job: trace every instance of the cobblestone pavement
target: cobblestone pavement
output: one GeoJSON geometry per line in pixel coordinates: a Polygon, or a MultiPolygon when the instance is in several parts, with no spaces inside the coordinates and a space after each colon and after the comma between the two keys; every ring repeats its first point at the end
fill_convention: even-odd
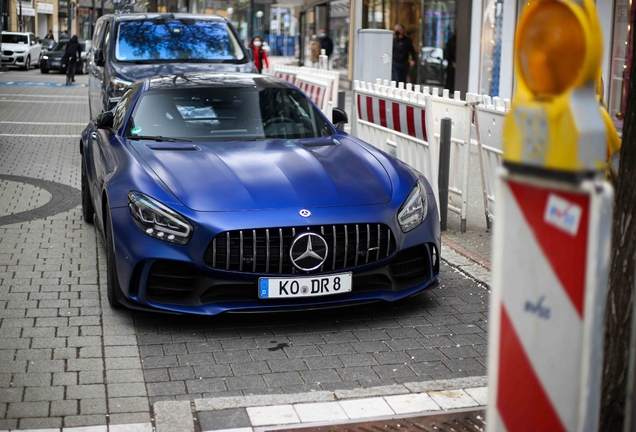
{"type": "MultiPolygon", "coordinates": [[[[151,407],[155,401],[348,389],[486,375],[488,290],[448,265],[442,265],[440,288],[401,302],[302,314],[233,315],[205,318],[110,310],[105,297],[105,251],[93,227],[82,222],[80,207],[43,216],[38,220],[0,225],[0,430],[147,423],[151,422],[151,407]]],[[[78,87],[0,86],[0,174],[45,180],[80,189],[79,135],[88,118],[86,76],[77,76],[78,87]]],[[[14,181],[0,180],[0,215],[5,216],[37,206],[50,199],[45,189],[14,181]]],[[[63,82],[63,75],[13,71],[0,74],[0,82],[27,81],[63,82]]]]}

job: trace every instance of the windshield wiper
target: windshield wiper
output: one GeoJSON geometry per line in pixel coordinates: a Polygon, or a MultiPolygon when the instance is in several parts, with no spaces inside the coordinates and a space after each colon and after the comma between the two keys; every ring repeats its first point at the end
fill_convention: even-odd
{"type": "Polygon", "coordinates": [[[158,142],[191,142],[193,141],[181,138],[177,138],[158,136],[151,136],[135,135],[133,136],[128,136],[127,138],[131,140],[152,140],[158,142]]]}
{"type": "Polygon", "coordinates": [[[264,137],[256,137],[254,138],[241,138],[225,140],[223,141],[230,142],[237,142],[254,141],[258,141],[263,140],[268,138],[264,137]]]}

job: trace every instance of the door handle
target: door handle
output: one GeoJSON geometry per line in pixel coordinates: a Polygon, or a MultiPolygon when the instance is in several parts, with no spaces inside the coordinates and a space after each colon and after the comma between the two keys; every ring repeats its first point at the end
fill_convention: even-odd
{"type": "Polygon", "coordinates": [[[97,139],[97,134],[96,132],[92,132],[91,134],[91,138],[93,139],[97,139]]]}

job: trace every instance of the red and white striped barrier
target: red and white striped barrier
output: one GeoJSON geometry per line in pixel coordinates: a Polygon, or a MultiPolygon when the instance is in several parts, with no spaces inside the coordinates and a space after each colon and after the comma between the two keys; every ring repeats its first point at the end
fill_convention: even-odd
{"type": "Polygon", "coordinates": [[[490,228],[495,217],[494,213],[495,201],[495,187],[497,176],[497,171],[502,164],[503,146],[503,126],[506,115],[510,108],[510,99],[503,100],[497,97],[491,99],[489,96],[483,96],[480,105],[475,107],[475,119],[477,142],[479,154],[481,176],[483,197],[485,213],[488,228],[490,228]]]}
{"type": "Polygon", "coordinates": [[[498,181],[497,222],[494,239],[494,268],[490,315],[488,431],[597,431],[603,346],[603,326],[610,247],[613,190],[606,182],[586,181],[579,185],[504,172],[498,181]]]}
{"type": "Polygon", "coordinates": [[[296,77],[300,71],[301,68],[296,66],[282,65],[273,65],[272,72],[275,77],[280,78],[296,86],[296,77]]]}
{"type": "Polygon", "coordinates": [[[429,105],[430,95],[420,92],[417,85],[413,91],[409,83],[408,88],[383,85],[379,80],[374,84],[354,81],[354,112],[352,130],[354,135],[410,165],[422,173],[432,185],[437,201],[439,201],[437,184],[438,178],[438,148],[435,144],[431,146],[427,113],[427,109],[429,105]]]}
{"type": "Polygon", "coordinates": [[[330,99],[329,91],[332,85],[330,80],[325,78],[307,74],[299,73],[296,78],[298,88],[305,93],[314,104],[331,120],[331,110],[333,105],[330,99]]]}

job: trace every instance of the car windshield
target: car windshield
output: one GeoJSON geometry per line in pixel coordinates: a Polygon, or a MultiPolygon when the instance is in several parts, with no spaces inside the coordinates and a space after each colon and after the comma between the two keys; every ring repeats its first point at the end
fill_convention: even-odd
{"type": "Polygon", "coordinates": [[[332,135],[333,130],[309,101],[299,90],[285,87],[229,87],[204,87],[169,90],[154,90],[144,93],[137,103],[126,129],[126,136],[131,139],[147,137],[181,138],[193,141],[243,141],[265,139],[313,138],[332,135]]]}
{"type": "Polygon", "coordinates": [[[237,62],[243,60],[244,54],[239,43],[226,23],[222,21],[201,20],[193,19],[169,19],[165,20],[124,21],[119,24],[115,52],[116,59],[120,61],[185,61],[237,62]]]}
{"type": "Polygon", "coordinates": [[[2,43],[21,44],[28,44],[28,39],[27,35],[9,34],[2,34],[2,43]]]}
{"type": "Polygon", "coordinates": [[[69,41],[68,40],[64,40],[64,41],[57,42],[52,48],[51,51],[65,51],[66,49],[66,47],[69,41]]]}

